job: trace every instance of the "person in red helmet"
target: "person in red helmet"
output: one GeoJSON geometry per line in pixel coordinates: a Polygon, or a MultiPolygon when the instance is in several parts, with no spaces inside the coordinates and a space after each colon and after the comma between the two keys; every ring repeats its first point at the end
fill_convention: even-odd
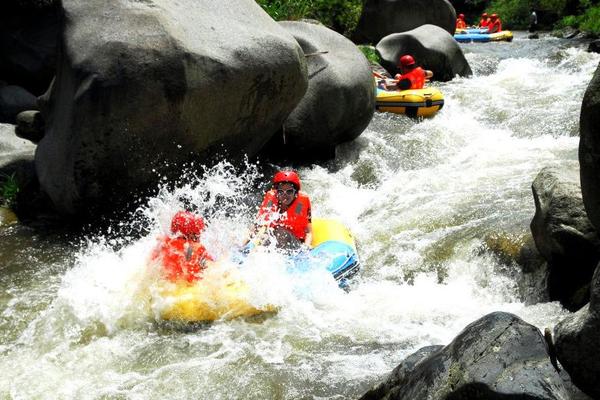
{"type": "Polygon", "coordinates": [[[456,22],[456,29],[466,29],[467,25],[466,23],[464,14],[460,13],[462,14],[459,14],[457,19],[456,22]]]}
{"type": "Polygon", "coordinates": [[[487,28],[490,21],[488,14],[485,11],[483,14],[482,12],[481,18],[478,25],[479,28],[487,28]]]}
{"type": "Polygon", "coordinates": [[[202,271],[206,268],[207,261],[214,261],[200,241],[201,234],[205,227],[204,221],[202,217],[187,211],[178,211],[172,219],[170,228],[171,234],[160,238],[158,244],[154,250],[152,256],[152,260],[159,261],[163,267],[162,271],[166,279],[174,282],[179,281],[186,281],[190,283],[200,280],[202,271]]]}
{"type": "Polygon", "coordinates": [[[433,76],[433,72],[429,70],[426,70],[416,65],[414,58],[410,55],[404,55],[399,58],[398,68],[400,69],[401,73],[395,75],[396,88],[400,90],[417,89],[423,89],[425,82],[433,76]]]}
{"type": "Polygon", "coordinates": [[[496,13],[490,15],[490,21],[487,27],[488,29],[488,33],[494,33],[502,31],[502,24],[500,19],[496,13]]]}
{"type": "Polygon", "coordinates": [[[251,237],[256,237],[266,233],[272,233],[278,247],[294,248],[301,244],[310,246],[312,239],[311,208],[310,200],[306,193],[301,191],[301,184],[298,174],[291,170],[281,170],[274,175],[272,188],[266,192],[258,212],[255,224],[252,230],[251,237]]]}

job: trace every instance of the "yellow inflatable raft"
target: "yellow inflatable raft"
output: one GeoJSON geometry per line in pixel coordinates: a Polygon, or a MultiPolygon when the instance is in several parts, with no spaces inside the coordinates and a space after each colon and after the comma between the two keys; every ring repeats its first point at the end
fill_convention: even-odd
{"type": "Polygon", "coordinates": [[[389,112],[401,114],[405,114],[411,117],[430,117],[436,114],[444,106],[444,98],[441,92],[435,88],[428,88],[397,91],[389,91],[377,88],[376,99],[376,110],[382,112],[389,112]]]}
{"type": "Polygon", "coordinates": [[[513,35],[512,31],[500,31],[500,32],[489,34],[490,38],[490,41],[507,41],[509,42],[513,40],[513,35]]]}
{"type": "Polygon", "coordinates": [[[226,277],[227,281],[220,284],[203,280],[194,283],[161,281],[157,286],[153,304],[158,304],[160,318],[164,320],[172,320],[190,322],[214,321],[220,319],[230,319],[240,317],[250,317],[264,312],[277,311],[274,306],[256,307],[249,302],[249,291],[247,285],[240,279],[226,277]]]}
{"type": "MultiPolygon", "coordinates": [[[[272,305],[256,306],[251,303],[249,286],[239,276],[239,270],[229,261],[226,266],[216,262],[204,271],[203,279],[190,283],[186,281],[173,282],[166,280],[159,281],[151,289],[151,304],[154,311],[162,320],[189,322],[203,322],[242,317],[249,317],[268,312],[276,312],[278,308],[272,305]]],[[[355,251],[355,244],[354,239],[348,229],[342,224],[334,220],[313,218],[313,235],[312,246],[321,248],[325,245],[333,243],[342,243],[349,246],[355,251]]],[[[332,272],[336,278],[343,278],[346,274],[355,273],[358,268],[358,261],[355,265],[341,268],[332,272]]]]}

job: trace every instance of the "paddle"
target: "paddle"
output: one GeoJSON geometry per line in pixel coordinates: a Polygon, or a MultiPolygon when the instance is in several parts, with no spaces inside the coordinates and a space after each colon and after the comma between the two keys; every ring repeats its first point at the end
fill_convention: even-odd
{"type": "Polygon", "coordinates": [[[386,77],[380,74],[375,71],[372,71],[373,75],[378,78],[383,79],[387,79],[386,77]]]}
{"type": "MultiPolygon", "coordinates": [[[[383,75],[380,74],[375,71],[372,71],[373,74],[376,78],[384,80],[385,85],[395,85],[399,82],[396,80],[388,78],[383,75]]],[[[384,89],[387,90],[389,89],[384,89]]]]}

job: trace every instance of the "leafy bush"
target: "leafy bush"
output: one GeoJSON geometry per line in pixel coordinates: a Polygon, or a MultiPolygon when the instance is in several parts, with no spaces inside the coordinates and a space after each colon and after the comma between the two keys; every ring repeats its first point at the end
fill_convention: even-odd
{"type": "Polygon", "coordinates": [[[581,18],[579,16],[569,15],[564,17],[555,25],[559,28],[570,27],[571,27],[575,28],[579,26],[579,22],[581,18]]]}
{"type": "Polygon", "coordinates": [[[278,21],[285,20],[315,19],[334,30],[348,36],[355,29],[363,7],[362,0],[257,0],[257,3],[274,19],[278,21]]]}
{"type": "Polygon", "coordinates": [[[369,62],[378,64],[382,61],[378,53],[374,47],[365,45],[358,45],[359,48],[365,56],[369,62]]]}
{"type": "Polygon", "coordinates": [[[528,26],[529,22],[530,6],[528,0],[493,0],[490,5],[486,10],[489,14],[495,13],[498,14],[502,21],[503,25],[503,29],[524,29],[528,26]]]}
{"type": "Polygon", "coordinates": [[[257,3],[274,19],[278,21],[281,20],[295,20],[303,18],[310,12],[311,2],[310,0],[299,0],[295,1],[281,0],[257,0],[257,3]]]}
{"type": "Polygon", "coordinates": [[[6,207],[13,206],[16,200],[17,193],[19,192],[19,186],[14,174],[10,175],[4,174],[0,174],[0,205],[6,207]]]}
{"type": "Polygon", "coordinates": [[[600,34],[600,6],[593,6],[595,7],[588,8],[585,12],[580,18],[579,29],[585,31],[600,34]]]}

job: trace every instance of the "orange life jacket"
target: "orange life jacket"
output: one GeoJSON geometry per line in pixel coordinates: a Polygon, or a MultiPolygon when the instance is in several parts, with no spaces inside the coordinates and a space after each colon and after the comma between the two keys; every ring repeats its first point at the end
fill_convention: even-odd
{"type": "Polygon", "coordinates": [[[397,74],[395,78],[398,80],[408,79],[411,83],[410,89],[422,89],[424,86],[426,78],[425,71],[421,67],[417,67],[412,70],[406,73],[401,75],[397,74]]]}
{"type": "Polygon", "coordinates": [[[200,279],[202,270],[204,269],[206,260],[214,261],[207,253],[204,246],[197,242],[180,237],[171,238],[166,236],[160,239],[160,242],[153,252],[152,259],[160,261],[163,268],[163,272],[166,278],[172,281],[185,280],[191,283],[200,279]]]}
{"type": "Polygon", "coordinates": [[[501,22],[499,18],[497,18],[494,22],[490,21],[487,27],[488,27],[488,33],[492,33],[501,32],[502,30],[502,26],[501,22]]]}
{"type": "Polygon", "coordinates": [[[285,212],[280,212],[278,206],[278,202],[275,189],[271,189],[266,193],[258,213],[258,225],[266,225],[272,228],[283,228],[291,232],[297,238],[302,242],[306,237],[307,225],[311,222],[311,206],[309,197],[303,192],[299,191],[296,197],[285,212]]]}
{"type": "Polygon", "coordinates": [[[463,20],[459,18],[458,18],[456,22],[456,29],[465,29],[466,27],[466,22],[463,20]]]}

